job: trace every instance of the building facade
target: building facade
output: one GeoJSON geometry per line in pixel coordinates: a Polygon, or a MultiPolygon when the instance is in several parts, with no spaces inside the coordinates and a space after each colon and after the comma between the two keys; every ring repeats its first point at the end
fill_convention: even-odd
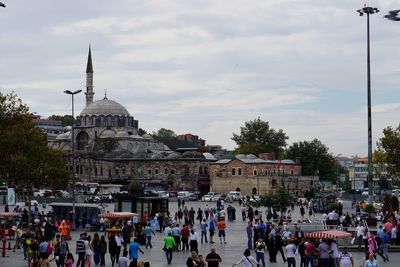
{"type": "Polygon", "coordinates": [[[94,101],[93,71],[91,49],[89,49],[86,73],[86,106],[74,120],[74,136],[71,136],[71,131],[60,134],[56,139],[50,142],[51,146],[62,150],[72,171],[72,159],[75,158],[75,174],[79,181],[102,182],[106,183],[111,182],[135,180],[140,181],[143,185],[156,184],[166,189],[202,191],[208,192],[209,186],[208,164],[217,160],[210,154],[190,151],[179,153],[171,150],[166,145],[147,134],[141,136],[138,134],[139,124],[124,106],[110,99],[105,95],[103,99],[94,101]],[[72,141],[75,146],[75,154],[72,156],[72,141]]]}
{"type": "Polygon", "coordinates": [[[265,160],[252,155],[237,155],[235,159],[229,160],[221,160],[210,164],[210,172],[211,190],[222,194],[226,194],[230,191],[239,190],[245,195],[256,195],[271,194],[283,186],[292,196],[300,196],[312,188],[315,190],[319,188],[319,180],[318,176],[301,176],[301,165],[291,160],[265,160]]]}

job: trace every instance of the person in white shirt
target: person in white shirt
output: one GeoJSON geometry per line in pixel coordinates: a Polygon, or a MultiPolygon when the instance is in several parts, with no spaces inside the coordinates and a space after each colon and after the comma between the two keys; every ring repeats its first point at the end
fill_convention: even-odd
{"type": "Polygon", "coordinates": [[[356,240],[357,238],[358,249],[361,250],[361,246],[363,242],[363,238],[365,230],[365,227],[360,223],[359,223],[356,229],[356,233],[357,237],[356,240]]]}
{"type": "Polygon", "coordinates": [[[170,233],[172,236],[172,227],[171,229],[170,225],[167,225],[165,228],[163,233],[164,237],[164,238],[168,236],[170,233]]]}
{"type": "Polygon", "coordinates": [[[354,267],[354,261],[351,253],[349,252],[348,251],[347,247],[344,247],[342,251],[339,255],[338,260],[338,265],[341,267],[354,267]]]}
{"type": "Polygon", "coordinates": [[[236,266],[237,265],[242,264],[242,267],[254,267],[253,262],[255,265],[256,266],[261,266],[261,264],[260,264],[252,257],[249,249],[247,249],[244,251],[244,255],[239,261],[232,265],[232,267],[236,266]]]}
{"type": "Polygon", "coordinates": [[[196,251],[194,252],[198,253],[198,235],[196,231],[194,230],[196,229],[191,229],[190,234],[190,238],[189,236],[190,243],[189,241],[191,251],[196,251]]]}
{"type": "Polygon", "coordinates": [[[127,256],[128,255],[128,251],[126,250],[123,251],[123,256],[119,258],[118,263],[118,267],[128,267],[130,262],[127,256]]]}
{"type": "Polygon", "coordinates": [[[338,261],[339,253],[338,249],[337,244],[334,240],[331,240],[330,245],[331,257],[333,264],[334,267],[337,267],[338,265],[338,261]]]}
{"type": "Polygon", "coordinates": [[[293,267],[297,266],[296,265],[295,257],[297,254],[297,248],[295,244],[294,245],[293,240],[289,240],[289,244],[286,247],[286,258],[288,263],[288,267],[294,266],[293,267]]]}

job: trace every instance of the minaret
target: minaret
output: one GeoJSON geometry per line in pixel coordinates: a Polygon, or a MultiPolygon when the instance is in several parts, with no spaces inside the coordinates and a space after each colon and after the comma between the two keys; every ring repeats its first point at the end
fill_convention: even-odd
{"type": "Polygon", "coordinates": [[[93,101],[94,92],[93,89],[93,70],[91,52],[91,47],[89,44],[89,50],[87,63],[86,74],[86,93],[85,91],[86,99],[86,106],[87,106],[94,102],[93,101]]]}

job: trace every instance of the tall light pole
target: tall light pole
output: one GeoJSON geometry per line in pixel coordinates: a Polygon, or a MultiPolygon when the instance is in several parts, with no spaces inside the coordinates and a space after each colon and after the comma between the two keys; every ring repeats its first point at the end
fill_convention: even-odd
{"type": "Polygon", "coordinates": [[[343,154],[337,154],[336,159],[336,168],[337,182],[336,191],[340,190],[339,189],[339,184],[340,180],[339,173],[339,157],[343,154]]]}
{"type": "Polygon", "coordinates": [[[79,93],[83,91],[82,90],[78,90],[74,91],[67,90],[63,92],[72,96],[72,118],[73,118],[71,130],[71,134],[72,152],[72,216],[73,224],[72,228],[75,229],[76,226],[75,221],[75,172],[75,149],[74,130],[75,126],[74,107],[74,95],[79,93]]]}
{"type": "Polygon", "coordinates": [[[369,18],[370,14],[374,14],[379,12],[378,8],[369,7],[365,5],[362,9],[357,10],[360,16],[363,16],[363,14],[367,14],[367,98],[368,106],[367,110],[368,110],[367,114],[368,118],[368,174],[367,178],[369,191],[368,202],[371,203],[373,202],[373,186],[372,167],[373,169],[372,162],[372,134],[371,111],[371,86],[370,53],[370,27],[369,18]]]}

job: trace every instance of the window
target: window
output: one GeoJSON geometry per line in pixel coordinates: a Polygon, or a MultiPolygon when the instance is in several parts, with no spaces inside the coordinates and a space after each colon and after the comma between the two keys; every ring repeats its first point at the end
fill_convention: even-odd
{"type": "Polygon", "coordinates": [[[165,168],[164,170],[164,174],[167,175],[168,173],[168,168],[165,168]]]}
{"type": "Polygon", "coordinates": [[[236,169],[234,168],[232,168],[231,173],[232,171],[232,176],[236,175],[236,169]]]}
{"type": "Polygon", "coordinates": [[[241,176],[242,174],[242,168],[238,168],[238,175],[241,176]]]}
{"type": "Polygon", "coordinates": [[[115,174],[118,175],[119,174],[119,170],[117,166],[115,169],[115,174]]]}
{"type": "Polygon", "coordinates": [[[108,169],[108,174],[110,178],[111,176],[111,169],[108,169]]]}
{"type": "Polygon", "coordinates": [[[171,169],[170,174],[173,175],[175,174],[175,169],[171,169]]]}
{"type": "Polygon", "coordinates": [[[255,169],[253,171],[253,176],[257,176],[258,175],[258,171],[259,170],[255,169]]]}
{"type": "Polygon", "coordinates": [[[154,170],[154,174],[157,175],[159,174],[159,169],[157,168],[155,169],[154,170]]]}
{"type": "Polygon", "coordinates": [[[152,174],[152,170],[150,169],[148,169],[147,172],[148,175],[151,175],[152,174]]]}
{"type": "Polygon", "coordinates": [[[124,166],[122,169],[122,174],[125,175],[126,174],[126,170],[124,166]]]}
{"type": "Polygon", "coordinates": [[[293,175],[294,175],[294,170],[292,170],[294,169],[290,170],[290,174],[293,175]]]}

